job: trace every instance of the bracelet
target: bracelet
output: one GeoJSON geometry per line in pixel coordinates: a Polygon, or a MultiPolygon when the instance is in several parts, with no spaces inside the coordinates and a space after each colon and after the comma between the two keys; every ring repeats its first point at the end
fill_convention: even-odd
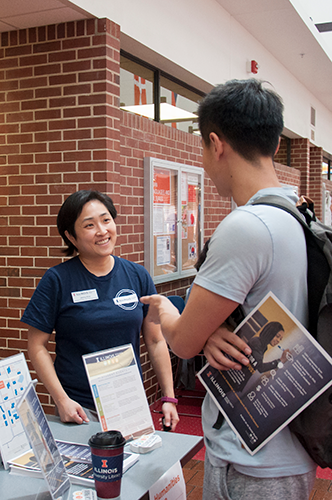
{"type": "Polygon", "coordinates": [[[171,403],[176,404],[178,403],[178,399],[177,398],[167,397],[169,396],[165,396],[161,397],[161,403],[167,402],[171,403]]]}

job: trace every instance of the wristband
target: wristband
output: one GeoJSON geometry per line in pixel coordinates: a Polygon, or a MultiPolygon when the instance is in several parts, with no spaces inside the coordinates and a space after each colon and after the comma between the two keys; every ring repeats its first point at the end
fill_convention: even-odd
{"type": "Polygon", "coordinates": [[[161,403],[167,402],[175,404],[179,403],[178,402],[178,400],[179,399],[170,397],[165,396],[161,397],[161,403]]]}

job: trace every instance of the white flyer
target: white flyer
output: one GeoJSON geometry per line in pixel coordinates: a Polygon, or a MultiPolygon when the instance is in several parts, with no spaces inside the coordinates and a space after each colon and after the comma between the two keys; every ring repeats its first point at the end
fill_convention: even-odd
{"type": "Polygon", "coordinates": [[[163,474],[159,480],[150,488],[149,493],[149,500],[186,500],[186,487],[180,462],[179,461],[171,467],[167,472],[163,474]]]}
{"type": "Polygon", "coordinates": [[[129,344],[84,355],[83,360],[101,425],[103,431],[114,429],[121,431],[125,439],[137,438],[142,435],[154,432],[154,427],[143,384],[132,345],[129,344]]]}

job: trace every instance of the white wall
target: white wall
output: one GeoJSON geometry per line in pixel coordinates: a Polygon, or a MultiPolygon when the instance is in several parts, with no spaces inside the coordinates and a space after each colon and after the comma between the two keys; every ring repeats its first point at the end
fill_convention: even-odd
{"type": "Polygon", "coordinates": [[[316,109],[315,144],[332,155],[332,113],[287,70],[215,0],[92,0],[76,0],[72,2],[100,18],[106,17],[120,25],[125,40],[130,40],[132,52],[136,51],[136,55],[145,58],[144,46],[154,50],[154,63],[159,62],[159,68],[167,70],[172,67],[172,74],[183,79],[186,74],[188,83],[193,83],[192,74],[211,85],[224,82],[232,78],[245,79],[251,76],[246,70],[246,61],[253,59],[259,62],[260,68],[256,77],[269,82],[284,100],[285,110],[285,127],[295,136],[311,138],[310,115],[310,106],[316,109]]]}

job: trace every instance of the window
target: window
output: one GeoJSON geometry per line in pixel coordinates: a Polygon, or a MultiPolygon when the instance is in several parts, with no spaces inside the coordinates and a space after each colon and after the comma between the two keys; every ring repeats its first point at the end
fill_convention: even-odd
{"type": "Polygon", "coordinates": [[[134,106],[152,104],[152,106],[154,101],[153,96],[154,72],[146,67],[123,56],[120,57],[120,107],[129,106],[134,106]]]}
{"type": "Polygon", "coordinates": [[[198,133],[197,118],[197,110],[199,102],[205,94],[194,89],[184,83],[141,61],[121,51],[120,66],[120,108],[126,111],[141,115],[156,121],[161,122],[171,127],[192,133],[198,133]]]}
{"type": "Polygon", "coordinates": [[[324,157],[323,159],[322,168],[322,175],[324,179],[326,179],[330,180],[331,178],[331,160],[327,158],[324,157]]]}
{"type": "Polygon", "coordinates": [[[204,172],[203,168],[193,167],[154,158],[144,158],[144,199],[145,229],[144,242],[145,266],[156,283],[160,283],[193,275],[197,272],[194,266],[202,248],[203,238],[203,202],[204,172]]]}

